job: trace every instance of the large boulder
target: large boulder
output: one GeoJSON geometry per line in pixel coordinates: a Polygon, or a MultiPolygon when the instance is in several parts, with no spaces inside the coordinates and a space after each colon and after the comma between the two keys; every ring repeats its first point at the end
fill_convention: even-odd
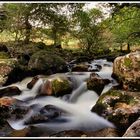
{"type": "Polygon", "coordinates": [[[127,130],[123,136],[124,137],[140,137],[140,120],[138,120],[134,122],[127,130]]]}
{"type": "Polygon", "coordinates": [[[72,87],[72,83],[67,79],[69,78],[61,76],[58,76],[54,77],[50,79],[47,80],[42,86],[40,91],[40,95],[45,95],[58,97],[61,96],[68,94],[70,94],[73,88],[72,87]]]}
{"type": "Polygon", "coordinates": [[[137,91],[135,90],[140,91],[140,51],[135,51],[137,52],[133,52],[128,54],[124,56],[117,57],[114,61],[113,68],[113,75],[112,75],[113,77],[118,79],[119,82],[122,83],[124,89],[126,90],[137,91]]]}
{"type": "Polygon", "coordinates": [[[16,67],[17,61],[16,59],[0,59],[0,85],[3,85],[7,82],[8,78],[8,77],[15,67],[16,67]]]}
{"type": "Polygon", "coordinates": [[[90,77],[87,81],[87,88],[90,90],[94,90],[99,96],[101,94],[102,90],[103,90],[105,85],[110,83],[110,80],[108,79],[102,79],[99,75],[95,73],[91,73],[90,77]]]}
{"type": "Polygon", "coordinates": [[[28,64],[29,71],[30,70],[41,72],[45,74],[50,74],[59,72],[63,72],[67,71],[67,67],[65,61],[65,60],[60,57],[56,55],[54,55],[50,53],[47,51],[39,51],[32,55],[28,64]]]}
{"type": "Polygon", "coordinates": [[[99,115],[105,118],[114,123],[117,127],[118,128],[123,132],[135,121],[137,120],[140,114],[140,101],[139,103],[140,97],[140,93],[134,92],[129,92],[117,90],[110,90],[99,97],[98,101],[96,103],[93,107],[91,111],[94,112],[95,112],[99,115]]]}

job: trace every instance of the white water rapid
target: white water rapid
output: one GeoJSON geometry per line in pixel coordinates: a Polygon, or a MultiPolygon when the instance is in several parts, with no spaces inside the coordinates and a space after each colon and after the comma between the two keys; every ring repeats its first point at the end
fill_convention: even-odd
{"type": "MultiPolygon", "coordinates": [[[[20,95],[12,96],[15,98],[24,101],[27,99],[31,98],[32,99],[27,101],[27,106],[35,105],[36,104],[40,106],[37,108],[41,108],[47,105],[53,105],[69,113],[67,114],[69,115],[63,115],[63,114],[60,116],[58,121],[44,122],[45,123],[36,124],[32,124],[32,125],[47,128],[54,131],[73,130],[81,130],[94,131],[107,127],[114,127],[112,123],[111,123],[99,116],[95,113],[90,111],[91,109],[95,104],[99,97],[96,92],[87,89],[86,81],[89,77],[90,76],[90,72],[70,72],[68,73],[62,74],[60,75],[65,75],[70,78],[74,85],[74,88],[71,94],[67,95],[64,97],[59,98],[48,96],[37,98],[33,98],[38,94],[38,90],[43,81],[42,79],[39,79],[32,89],[30,90],[26,88],[27,83],[32,79],[30,78],[25,80],[19,83],[15,84],[12,84],[17,86],[22,90],[22,94],[20,95]]],[[[110,84],[106,85],[101,94],[105,93],[107,91],[113,86],[117,85],[116,81],[111,77],[112,71],[112,63],[102,59],[100,60],[95,60],[91,62],[91,67],[95,68],[97,64],[101,66],[102,67],[100,71],[96,73],[104,79],[109,79],[112,81],[110,84]]],[[[23,118],[25,119],[14,121],[12,120],[8,120],[9,124],[15,129],[19,130],[29,126],[24,124],[25,121],[30,118],[30,116],[34,113],[36,113],[36,111],[31,111],[23,118]]]]}

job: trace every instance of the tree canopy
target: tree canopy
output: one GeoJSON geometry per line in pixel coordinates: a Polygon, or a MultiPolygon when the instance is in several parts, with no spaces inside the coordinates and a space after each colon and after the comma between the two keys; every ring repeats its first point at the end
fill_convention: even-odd
{"type": "Polygon", "coordinates": [[[1,32],[6,30],[12,33],[16,41],[22,40],[28,44],[32,40],[32,36],[36,35],[40,32],[39,37],[45,35],[46,38],[53,40],[53,45],[56,46],[62,43],[63,38],[69,36],[78,40],[80,44],[82,50],[88,53],[92,53],[93,50],[108,46],[122,46],[123,44],[127,44],[129,50],[131,46],[139,44],[140,30],[139,26],[140,20],[140,4],[136,3],[99,3],[98,5],[102,6],[103,9],[99,8],[93,8],[86,10],[84,9],[85,3],[5,3],[1,5],[0,20],[0,28],[1,32]],[[103,11],[107,9],[109,9],[107,17],[103,11]]]}

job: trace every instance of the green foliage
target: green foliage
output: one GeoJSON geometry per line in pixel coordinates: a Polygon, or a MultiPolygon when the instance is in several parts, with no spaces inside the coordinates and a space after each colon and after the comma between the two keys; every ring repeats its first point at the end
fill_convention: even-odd
{"type": "Polygon", "coordinates": [[[82,49],[88,53],[91,53],[94,48],[99,48],[101,46],[102,42],[102,37],[101,32],[102,34],[102,28],[99,21],[101,21],[103,17],[102,12],[100,10],[96,9],[92,9],[88,11],[84,11],[82,10],[76,13],[75,18],[73,20],[74,28],[73,26],[72,32],[73,36],[79,40],[82,48],[84,48],[82,49]]]}
{"type": "Polygon", "coordinates": [[[115,36],[116,39],[115,40],[116,42],[121,44],[126,43],[130,45],[131,45],[139,44],[140,42],[139,37],[140,37],[139,33],[140,35],[140,30],[139,26],[140,20],[140,9],[136,7],[128,7],[124,6],[124,7],[120,9],[120,10],[115,13],[114,14],[113,18],[111,20],[110,18],[110,23],[112,31],[112,32],[115,36]]]}

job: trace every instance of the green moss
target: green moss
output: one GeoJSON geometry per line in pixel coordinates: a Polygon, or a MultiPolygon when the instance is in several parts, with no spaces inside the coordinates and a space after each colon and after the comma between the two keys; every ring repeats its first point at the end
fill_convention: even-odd
{"type": "Polygon", "coordinates": [[[107,96],[115,96],[119,97],[123,95],[122,94],[120,91],[114,90],[109,90],[109,91],[105,93],[101,96],[100,97],[98,101],[96,102],[98,103],[102,103],[103,99],[107,96]]]}
{"type": "Polygon", "coordinates": [[[119,101],[119,102],[123,102],[129,104],[130,105],[131,104],[132,105],[138,102],[134,99],[134,97],[133,96],[125,95],[123,95],[123,97],[122,95],[119,101]]]}
{"type": "Polygon", "coordinates": [[[62,79],[58,79],[60,78],[53,80],[52,85],[53,90],[53,94],[56,96],[65,95],[63,94],[68,94],[69,93],[71,89],[70,84],[68,81],[69,80],[62,79]]]}
{"type": "Polygon", "coordinates": [[[132,60],[129,58],[124,58],[124,65],[129,68],[132,68],[132,60]]]}

